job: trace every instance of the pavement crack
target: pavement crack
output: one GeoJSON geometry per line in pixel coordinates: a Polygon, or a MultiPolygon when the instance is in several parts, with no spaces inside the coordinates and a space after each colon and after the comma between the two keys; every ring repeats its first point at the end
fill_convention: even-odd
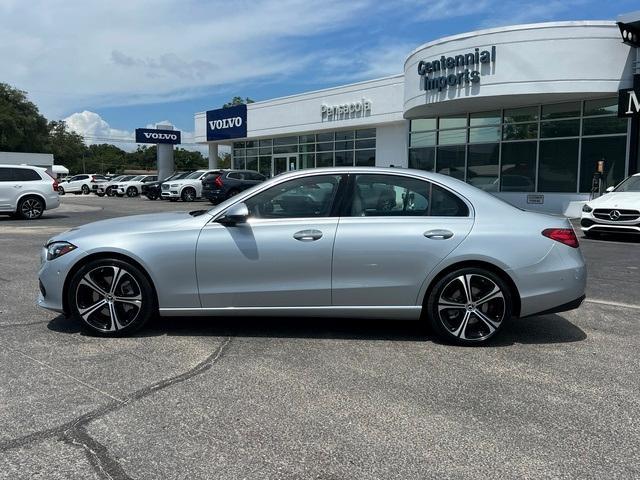
{"type": "Polygon", "coordinates": [[[103,478],[111,480],[131,480],[132,478],[125,471],[118,461],[109,455],[108,449],[94,438],[89,435],[85,428],[80,426],[67,431],[62,435],[62,439],[66,443],[83,449],[88,460],[94,470],[103,478]]]}
{"type": "Polygon", "coordinates": [[[0,452],[18,448],[51,438],[57,437],[64,441],[68,436],[70,432],[85,428],[88,424],[97,419],[119,410],[144,398],[169,387],[188,380],[205,372],[211,368],[222,358],[233,337],[226,337],[221,345],[211,354],[195,366],[187,371],[159,381],[128,394],[121,400],[114,401],[56,427],[39,431],[20,437],[0,442],[0,452]]]}

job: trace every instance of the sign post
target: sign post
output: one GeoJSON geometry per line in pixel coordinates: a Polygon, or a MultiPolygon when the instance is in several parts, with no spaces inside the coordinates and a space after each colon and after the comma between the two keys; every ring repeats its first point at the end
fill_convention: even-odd
{"type": "Polygon", "coordinates": [[[157,152],[157,162],[158,180],[163,180],[173,173],[175,170],[173,145],[181,143],[181,131],[173,131],[173,126],[165,124],[157,124],[155,129],[140,128],[135,131],[137,143],[149,143],[156,144],[157,152]]]}

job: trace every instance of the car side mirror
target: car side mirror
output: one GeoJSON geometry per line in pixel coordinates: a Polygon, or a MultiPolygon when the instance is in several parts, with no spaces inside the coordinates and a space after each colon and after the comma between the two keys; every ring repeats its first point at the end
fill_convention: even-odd
{"type": "Polygon", "coordinates": [[[613,186],[608,187],[605,191],[605,193],[609,193],[613,191],[616,188],[613,186]]]}
{"type": "Polygon", "coordinates": [[[249,212],[248,208],[245,203],[241,202],[233,205],[227,209],[224,214],[218,221],[223,224],[228,224],[232,225],[240,223],[245,223],[249,216],[249,212]]]}

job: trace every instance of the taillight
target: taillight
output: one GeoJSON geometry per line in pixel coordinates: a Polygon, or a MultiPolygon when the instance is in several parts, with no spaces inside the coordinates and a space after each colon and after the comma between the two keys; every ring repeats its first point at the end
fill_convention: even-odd
{"type": "Polygon", "coordinates": [[[94,176],[91,176],[91,178],[90,182],[95,183],[96,181],[94,176]]]}
{"type": "Polygon", "coordinates": [[[219,174],[214,180],[214,185],[219,188],[221,188],[223,187],[223,183],[222,178],[219,174]]]}
{"type": "Polygon", "coordinates": [[[52,178],[53,182],[52,187],[53,185],[53,191],[56,192],[58,191],[59,185],[57,179],[47,171],[46,173],[52,178]]]}
{"type": "Polygon", "coordinates": [[[573,248],[579,248],[579,243],[574,231],[572,228],[550,228],[542,231],[542,235],[543,235],[555,241],[557,241],[573,248]]]}

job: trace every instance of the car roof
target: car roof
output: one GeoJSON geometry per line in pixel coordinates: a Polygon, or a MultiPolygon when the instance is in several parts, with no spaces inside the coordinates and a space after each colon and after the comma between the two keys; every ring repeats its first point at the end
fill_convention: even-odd
{"type": "Polygon", "coordinates": [[[27,165],[22,165],[4,164],[0,164],[0,167],[12,168],[29,169],[35,169],[41,171],[46,172],[47,169],[43,167],[27,165]]]}

